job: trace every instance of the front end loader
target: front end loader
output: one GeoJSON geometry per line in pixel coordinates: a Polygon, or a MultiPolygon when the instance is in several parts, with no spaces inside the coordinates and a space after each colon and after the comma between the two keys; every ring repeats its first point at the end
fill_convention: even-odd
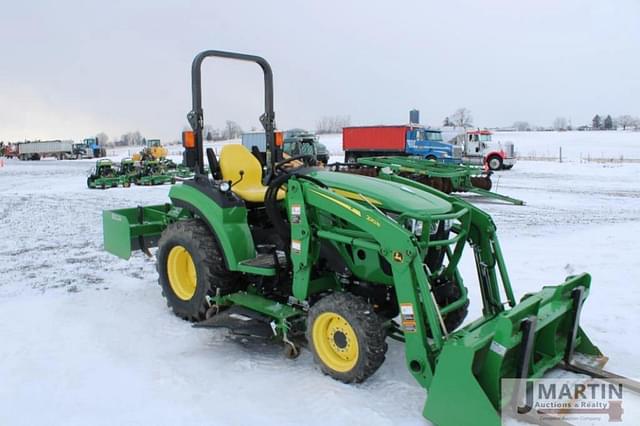
{"type": "Polygon", "coordinates": [[[601,363],[604,358],[579,325],[579,311],[590,290],[589,274],[568,277],[566,281],[516,301],[492,219],[480,209],[460,199],[384,169],[376,178],[311,167],[308,155],[282,158],[282,135],[275,130],[272,71],[267,61],[260,57],[221,51],[206,51],[196,55],[192,67],[192,110],[187,116],[193,131],[183,132],[183,143],[196,176],[171,187],[167,204],[105,211],[103,215],[105,250],[127,260],[136,248],[150,254],[150,248],[158,246],[155,254],[163,296],[174,313],[200,327],[224,327],[239,335],[282,341],[287,356],[295,357],[306,344],[324,373],[345,383],[362,382],[375,373],[385,359],[387,337],[404,343],[407,368],[419,384],[429,392],[423,415],[437,425],[499,425],[502,405],[500,379],[540,377],[554,366],[579,368],[575,356],[601,363]],[[242,145],[225,145],[218,158],[210,148],[205,151],[210,173],[206,173],[202,133],[204,121],[201,99],[201,64],[209,56],[257,63],[264,72],[265,112],[260,118],[267,137],[266,167],[242,145]],[[482,301],[482,317],[460,328],[467,315],[469,295],[458,265],[465,249],[473,251],[482,301]],[[452,409],[452,401],[463,402],[465,409],[452,409]],[[299,167],[289,167],[295,162],[307,163],[299,167]]]}

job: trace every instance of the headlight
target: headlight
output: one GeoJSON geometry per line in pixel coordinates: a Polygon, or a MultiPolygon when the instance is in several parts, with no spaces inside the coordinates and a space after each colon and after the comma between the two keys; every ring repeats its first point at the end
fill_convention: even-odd
{"type": "Polygon", "coordinates": [[[448,231],[453,227],[454,221],[453,219],[448,219],[444,221],[444,230],[447,231],[448,231]]]}
{"type": "Polygon", "coordinates": [[[423,222],[415,219],[408,219],[406,225],[409,230],[415,235],[417,236],[421,236],[423,231],[423,222]]]}
{"type": "Polygon", "coordinates": [[[228,181],[224,181],[219,184],[219,190],[222,192],[228,192],[230,189],[230,184],[228,181]]]}
{"type": "Polygon", "coordinates": [[[434,221],[430,223],[430,235],[433,235],[437,233],[440,221],[434,221]]]}

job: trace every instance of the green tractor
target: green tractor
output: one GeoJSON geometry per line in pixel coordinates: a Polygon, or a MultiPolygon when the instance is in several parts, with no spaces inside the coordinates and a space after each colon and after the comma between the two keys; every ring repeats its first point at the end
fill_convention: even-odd
{"type": "Polygon", "coordinates": [[[121,185],[125,187],[129,187],[130,183],[128,179],[123,178],[118,171],[111,160],[105,159],[96,161],[95,167],[91,171],[87,179],[87,184],[88,188],[95,189],[97,188],[102,189],[117,187],[121,185]]]}
{"type": "Polygon", "coordinates": [[[149,254],[154,245],[161,291],[173,313],[202,327],[223,327],[238,335],[261,337],[283,343],[286,356],[295,357],[306,344],[324,373],[344,383],[360,383],[375,373],[385,360],[388,337],[404,343],[408,372],[429,392],[423,415],[437,425],[500,425],[500,409],[510,402],[501,397],[502,378],[538,378],[554,367],[586,372],[585,359],[601,365],[605,359],[579,325],[579,313],[590,288],[590,275],[580,274],[516,301],[493,222],[487,213],[460,199],[384,169],[377,178],[310,167],[288,168],[295,161],[308,161],[311,157],[305,154],[282,159],[281,136],[275,132],[272,70],[262,57],[221,51],[206,51],[196,55],[192,67],[192,110],[187,116],[193,131],[183,133],[183,144],[190,153],[196,177],[173,186],[169,193],[170,203],[103,212],[105,250],[127,260],[137,248],[149,254]],[[267,136],[266,164],[264,170],[257,158],[243,145],[225,145],[218,159],[211,148],[205,151],[211,174],[205,173],[202,130],[204,121],[201,99],[201,64],[210,56],[258,63],[264,73],[265,111],[260,120],[267,136]],[[484,315],[462,327],[469,303],[468,292],[458,265],[466,247],[473,251],[484,315]],[[464,410],[454,406],[454,400],[464,404],[464,410]]]}
{"type": "Polygon", "coordinates": [[[161,185],[167,183],[175,184],[176,180],[175,176],[167,168],[165,163],[160,160],[143,160],[141,168],[134,180],[135,184],[147,186],[152,185],[161,185]]]}

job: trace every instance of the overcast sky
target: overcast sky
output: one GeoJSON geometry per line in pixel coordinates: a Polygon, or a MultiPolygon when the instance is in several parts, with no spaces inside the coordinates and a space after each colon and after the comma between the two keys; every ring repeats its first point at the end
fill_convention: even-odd
{"type": "MultiPolygon", "coordinates": [[[[276,120],[279,128],[312,127],[322,115],[350,115],[352,124],[400,123],[408,120],[408,109],[419,108],[423,124],[438,125],[459,106],[470,108],[477,126],[511,125],[516,119],[549,126],[557,115],[570,118],[575,125],[589,122],[595,113],[640,115],[640,0],[593,1],[587,0],[311,1],[151,1],[0,1],[0,141],[30,138],[81,138],[103,131],[114,138],[129,130],[140,130],[147,138],[178,139],[190,107],[190,62],[197,52],[207,49],[231,50],[261,55],[271,62],[274,71],[276,120]]],[[[209,61],[204,68],[205,121],[219,128],[227,118],[237,121],[246,129],[257,125],[262,106],[261,70],[251,64],[209,61]]]]}

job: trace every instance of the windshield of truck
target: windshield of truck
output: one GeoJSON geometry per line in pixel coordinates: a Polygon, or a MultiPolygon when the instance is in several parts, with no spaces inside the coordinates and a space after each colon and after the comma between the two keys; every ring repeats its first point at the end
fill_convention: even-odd
{"type": "Polygon", "coordinates": [[[290,155],[299,155],[297,145],[295,142],[284,142],[283,149],[284,152],[290,155]]]}
{"type": "Polygon", "coordinates": [[[441,141],[443,140],[441,132],[425,132],[425,139],[429,141],[441,141]]]}
{"type": "Polygon", "coordinates": [[[482,134],[480,135],[479,136],[479,141],[482,142],[491,142],[491,135],[486,134],[482,134]]]}
{"type": "Polygon", "coordinates": [[[300,151],[300,155],[310,155],[315,156],[316,154],[315,150],[315,146],[312,140],[307,140],[309,141],[303,141],[301,144],[300,151]]]}

